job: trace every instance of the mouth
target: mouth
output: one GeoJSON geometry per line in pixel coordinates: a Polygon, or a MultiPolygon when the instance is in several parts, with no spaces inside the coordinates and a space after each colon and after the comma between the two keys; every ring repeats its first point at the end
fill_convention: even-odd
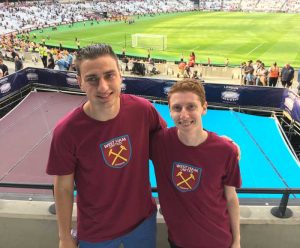
{"type": "Polygon", "coordinates": [[[97,98],[102,99],[104,100],[109,98],[113,93],[114,92],[110,92],[110,93],[101,94],[97,94],[97,98]]]}
{"type": "Polygon", "coordinates": [[[185,120],[184,121],[180,120],[179,122],[178,120],[178,124],[184,127],[187,127],[194,124],[195,122],[193,120],[189,121],[185,120]]]}

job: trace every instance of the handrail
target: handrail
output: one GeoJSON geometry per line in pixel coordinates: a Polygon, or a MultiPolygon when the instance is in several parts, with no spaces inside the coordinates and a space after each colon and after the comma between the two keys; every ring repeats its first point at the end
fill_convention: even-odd
{"type": "Polygon", "coordinates": [[[17,188],[23,188],[40,189],[47,189],[52,190],[54,189],[54,185],[52,184],[33,184],[17,183],[6,183],[0,182],[0,187],[17,188]]]}
{"type": "MultiPolygon", "coordinates": [[[[270,194],[281,194],[285,193],[294,194],[300,194],[300,188],[238,188],[236,189],[237,193],[247,193],[270,194]]],[[[24,183],[17,183],[7,182],[9,183],[0,182],[0,187],[21,188],[42,189],[46,189],[53,190],[54,186],[53,184],[40,184],[30,183],[32,184],[24,183]]],[[[157,192],[157,187],[152,187],[152,192],[157,192]]],[[[76,186],[75,189],[76,191],[76,186]]]]}
{"type": "MultiPolygon", "coordinates": [[[[292,217],[293,213],[288,207],[287,209],[289,197],[290,194],[300,194],[300,188],[272,188],[274,189],[268,188],[237,188],[236,191],[238,193],[242,193],[251,194],[255,193],[260,194],[282,194],[282,197],[280,203],[278,207],[273,207],[271,210],[272,215],[273,215],[279,218],[287,218],[292,217]]],[[[36,184],[14,183],[6,183],[0,182],[0,187],[19,188],[43,189],[46,189],[54,191],[54,185],[52,184],[36,184]]],[[[55,214],[56,213],[55,208],[55,204],[52,204],[49,208],[49,212],[53,214],[55,214]]],[[[151,190],[153,192],[158,192],[157,187],[152,187],[151,190]]],[[[74,187],[75,189],[76,191],[76,187],[74,187]]]]}

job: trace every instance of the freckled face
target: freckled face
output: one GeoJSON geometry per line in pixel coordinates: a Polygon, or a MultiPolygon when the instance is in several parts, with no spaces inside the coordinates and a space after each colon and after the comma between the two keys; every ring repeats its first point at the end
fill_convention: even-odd
{"type": "Polygon", "coordinates": [[[207,104],[206,102],[202,105],[200,101],[199,96],[192,92],[177,92],[172,94],[169,100],[170,112],[172,118],[177,128],[181,131],[193,131],[202,130],[202,115],[206,114],[207,108],[207,104]]]}

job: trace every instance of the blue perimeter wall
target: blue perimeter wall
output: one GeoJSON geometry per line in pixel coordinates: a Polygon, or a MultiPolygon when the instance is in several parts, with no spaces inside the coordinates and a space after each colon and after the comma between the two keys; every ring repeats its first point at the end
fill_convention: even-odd
{"type": "MultiPolygon", "coordinates": [[[[289,113],[293,119],[300,123],[300,99],[293,91],[283,88],[276,88],[256,86],[243,86],[223,84],[204,83],[208,103],[222,104],[235,107],[240,106],[246,107],[248,106],[260,108],[281,109],[289,113]]],[[[60,71],[48,69],[29,68],[30,67],[0,79],[0,102],[6,99],[10,96],[26,86],[31,85],[40,85],[62,90],[80,90],[77,83],[77,74],[73,72],[60,71]]],[[[140,95],[152,97],[156,97],[162,99],[166,99],[168,91],[175,80],[164,80],[147,78],[125,77],[122,84],[122,92],[130,94],[140,95]]]]}

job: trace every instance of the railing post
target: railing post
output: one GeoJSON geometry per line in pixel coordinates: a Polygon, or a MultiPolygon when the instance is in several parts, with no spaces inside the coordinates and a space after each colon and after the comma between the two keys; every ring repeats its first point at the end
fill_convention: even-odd
{"type": "Polygon", "coordinates": [[[55,203],[54,203],[49,206],[48,210],[51,214],[55,215],[56,213],[55,203]]]}
{"type": "Polygon", "coordinates": [[[287,207],[288,202],[290,193],[287,191],[284,193],[283,193],[279,206],[280,207],[273,207],[271,210],[272,215],[279,218],[289,218],[293,216],[293,212],[288,208],[287,207]]]}
{"type": "MultiPolygon", "coordinates": [[[[54,215],[56,214],[56,210],[55,203],[54,203],[50,205],[48,209],[49,212],[54,215]]],[[[54,196],[54,184],[52,188],[53,198],[54,196]]]]}

